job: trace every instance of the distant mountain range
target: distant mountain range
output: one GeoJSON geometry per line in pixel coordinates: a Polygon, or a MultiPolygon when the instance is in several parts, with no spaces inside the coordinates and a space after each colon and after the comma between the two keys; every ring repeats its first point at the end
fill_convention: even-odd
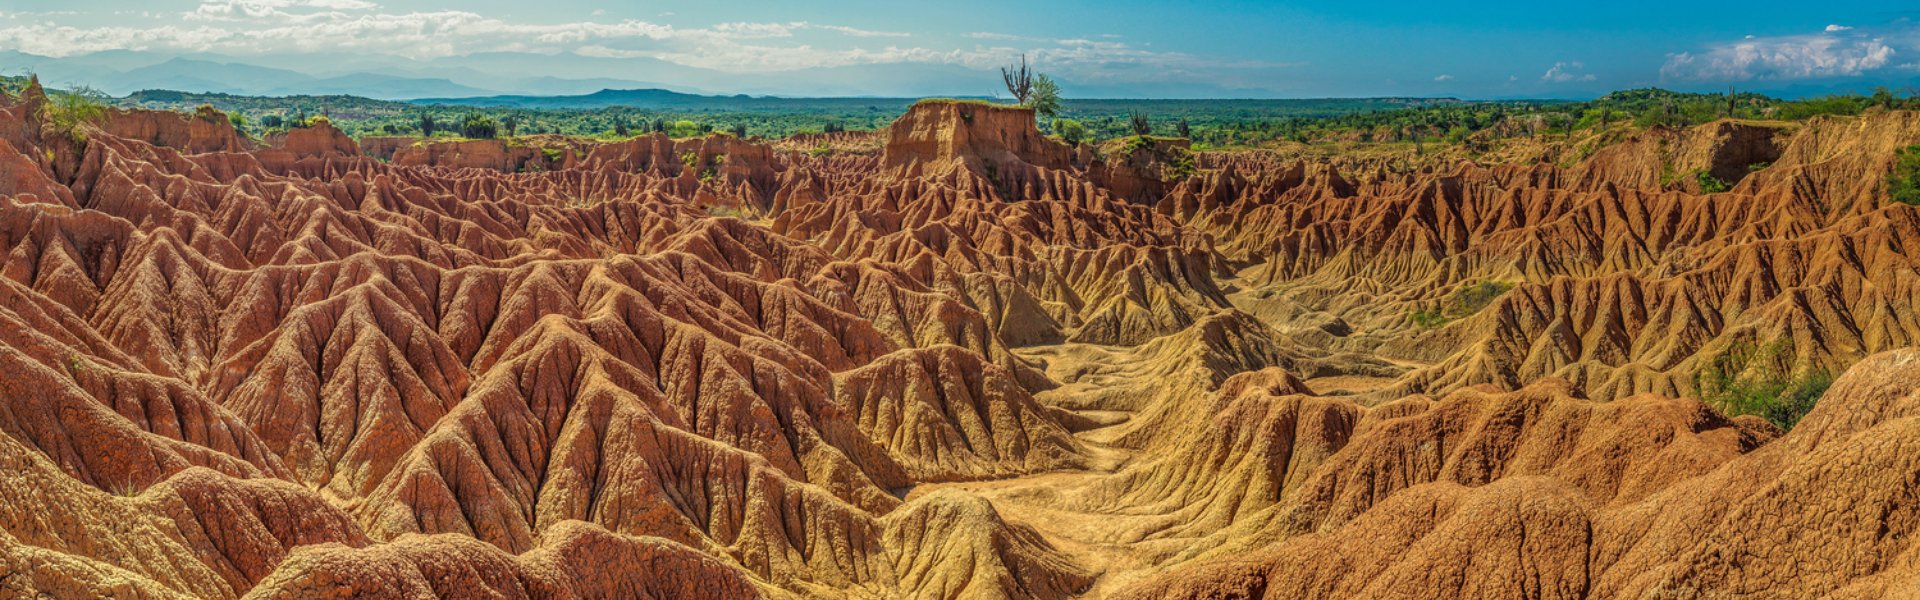
{"type": "MultiPolygon", "coordinates": [[[[696,94],[807,97],[985,97],[1001,92],[998,72],[952,65],[916,63],[872,64],[744,74],[703,69],[645,57],[622,58],[502,52],[423,60],[373,56],[343,56],[317,71],[310,55],[264,55],[241,57],[206,53],[187,55],[121,50],[57,58],[0,49],[0,75],[39,74],[51,86],[85,85],[119,97],[146,89],[259,96],[349,95],[388,100],[403,100],[508,97],[592,96],[600,90],[665,90],[696,94]]],[[[1205,85],[1085,85],[1063,80],[1064,91],[1080,97],[1128,97],[1203,98],[1268,97],[1270,93],[1205,85]]]]}
{"type": "MultiPolygon", "coordinates": [[[[85,85],[119,97],[143,90],[224,93],[253,96],[347,95],[386,100],[475,103],[486,102],[488,106],[589,107],[638,102],[649,106],[674,100],[665,96],[650,98],[639,92],[673,92],[714,96],[845,98],[989,97],[1001,93],[999,73],[949,64],[906,63],[870,64],[746,74],[703,69],[647,57],[616,58],[562,54],[499,52],[422,60],[362,55],[330,57],[320,66],[313,55],[251,55],[243,57],[206,53],[183,55],[158,52],[119,50],[56,58],[0,49],[0,75],[38,74],[51,86],[85,85]]],[[[1061,81],[1068,98],[1275,98],[1273,91],[1186,83],[1106,83],[1061,81]]],[[[1875,85],[1920,86],[1920,77],[1902,76],[1878,80],[1851,78],[1805,82],[1754,82],[1751,91],[1786,98],[1867,91],[1875,85]]],[[[1570,88],[1548,96],[1554,99],[1590,99],[1609,90],[1570,88]]],[[[1541,98],[1535,95],[1488,99],[1541,98]]]]}
{"type": "Polygon", "coordinates": [[[589,94],[554,96],[511,95],[447,98],[420,98],[408,102],[425,106],[438,104],[492,108],[554,109],[594,109],[612,107],[626,107],[655,110],[788,111],[799,109],[834,110],[856,110],[863,107],[884,108],[890,110],[903,109],[917,98],[846,97],[828,98],[798,98],[771,96],[690,94],[661,89],[604,89],[589,94]]]}

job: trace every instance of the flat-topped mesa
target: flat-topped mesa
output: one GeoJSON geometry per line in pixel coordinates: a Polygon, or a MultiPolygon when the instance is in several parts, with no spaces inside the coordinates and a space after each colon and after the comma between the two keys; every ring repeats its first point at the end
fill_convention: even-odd
{"type": "Polygon", "coordinates": [[[786,166],[775,158],[772,146],[723,133],[676,140],[663,133],[652,133],[622,141],[595,145],[576,159],[571,159],[563,166],[570,169],[611,170],[632,173],[645,173],[651,176],[673,178],[676,193],[704,204],[729,206],[745,203],[763,209],[770,205],[780,174],[786,166]]]}
{"type": "Polygon", "coordinates": [[[1104,159],[1094,163],[1088,169],[1088,178],[1120,197],[1136,203],[1151,203],[1159,201],[1177,183],[1195,172],[1196,165],[1189,139],[1146,136],[1134,136],[1110,141],[1103,149],[1104,159]]]}
{"type": "Polygon", "coordinates": [[[158,146],[173,148],[191,154],[214,152],[239,152],[253,149],[255,145],[239,134],[225,114],[210,107],[204,106],[189,115],[174,112],[139,109],[116,109],[108,111],[107,117],[98,124],[99,128],[112,136],[145,142],[158,146]]]}
{"type": "Polygon", "coordinates": [[[331,125],[330,121],[324,118],[316,118],[308,126],[290,129],[283,136],[279,136],[274,141],[275,148],[290,152],[298,159],[321,157],[329,155],[358,156],[360,152],[358,144],[348,135],[331,125]]]}
{"type": "Polygon", "coordinates": [[[394,165],[412,166],[489,169],[508,173],[529,170],[552,170],[558,157],[550,158],[539,148],[513,144],[501,139],[472,139],[464,140],[430,141],[422,140],[393,149],[390,159],[394,165]]]}
{"type": "Polygon", "coordinates": [[[963,164],[991,178],[1005,174],[1009,167],[1036,167],[1048,169],[1069,169],[1074,167],[1074,152],[1069,146],[1048,138],[1037,130],[1033,109],[969,101],[927,100],[916,104],[890,126],[882,163],[889,168],[907,168],[923,164],[963,164]]]}

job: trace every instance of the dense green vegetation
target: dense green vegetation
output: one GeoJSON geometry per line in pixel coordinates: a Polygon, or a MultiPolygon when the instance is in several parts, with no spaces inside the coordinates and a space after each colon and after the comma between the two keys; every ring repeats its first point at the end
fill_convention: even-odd
{"type": "MultiPolygon", "coordinates": [[[[752,137],[783,137],[797,133],[882,129],[918,100],[897,98],[779,98],[732,96],[698,96],[644,89],[630,94],[609,92],[580,107],[560,106],[566,102],[528,97],[506,97],[459,100],[460,105],[385,101],[349,96],[256,97],[164,91],[142,91],[116,101],[121,105],[167,110],[190,110],[203,104],[241,117],[249,134],[260,135],[302,124],[314,116],[328,116],[334,125],[352,135],[420,135],[427,129],[437,136],[456,136],[470,113],[494,119],[502,135],[562,134],[585,137],[618,138],[656,131],[682,136],[721,130],[752,137]],[[616,100],[633,102],[625,107],[596,105],[616,100]]],[[[1285,121],[1311,122],[1332,117],[1415,107],[1462,104],[1459,100],[1394,98],[1275,100],[1112,100],[1059,98],[1058,117],[1078,124],[1068,126],[1081,140],[1098,141],[1133,135],[1130,115],[1136,112],[1152,116],[1154,135],[1176,135],[1184,122],[1195,137],[1205,135],[1223,145],[1230,137],[1244,144],[1273,137],[1261,133],[1285,121]]],[[[1036,75],[1042,104],[1049,104],[1045,77],[1036,75]]],[[[1043,126],[1050,126],[1055,119],[1042,119],[1043,126]]]]}
{"type": "Polygon", "coordinates": [[[106,117],[107,110],[106,95],[86,87],[77,87],[73,89],[53,91],[49,93],[49,101],[44,110],[47,121],[55,132],[67,136],[75,142],[85,142],[85,130],[80,125],[98,122],[106,117]]]}
{"type": "Polygon", "coordinates": [[[1730,188],[1729,184],[1721,180],[1704,170],[1700,170],[1695,172],[1694,176],[1699,187],[1703,193],[1718,193],[1728,191],[1730,188]]]}
{"type": "Polygon", "coordinates": [[[1833,375],[1823,370],[1814,370],[1799,374],[1781,372],[1773,365],[1778,364],[1786,346],[1780,343],[1758,346],[1748,343],[1739,343],[1708,359],[1696,376],[1696,383],[1702,400],[1730,414],[1759,416],[1783,429],[1791,429],[1811,410],[1832,384],[1833,375]]]}
{"type": "Polygon", "coordinates": [[[1615,92],[1590,101],[1576,102],[1527,100],[1474,102],[1442,101],[1395,110],[1359,110],[1341,114],[1274,117],[1209,115],[1194,119],[1191,138],[1206,146],[1233,146],[1287,140],[1302,142],[1337,140],[1413,143],[1439,141],[1476,146],[1498,138],[1569,136],[1581,130],[1601,130],[1624,122],[1640,127],[1685,127],[1724,118],[1779,120],[1799,120],[1821,115],[1855,115],[1873,107],[1920,108],[1920,98],[1902,98],[1883,88],[1870,95],[1838,95],[1787,101],[1759,94],[1732,92],[1721,94],[1682,93],[1650,88],[1615,92]]]}
{"type": "Polygon", "coordinates": [[[1912,205],[1920,205],[1920,143],[1901,149],[1897,154],[1896,163],[1893,170],[1886,178],[1886,187],[1890,198],[1897,202],[1912,205]]]}
{"type": "MultiPolygon", "coordinates": [[[[1031,73],[1022,85],[1016,66],[1008,73],[1040,116],[1041,128],[1071,141],[1100,142],[1139,134],[1192,138],[1196,149],[1260,146],[1286,142],[1344,142],[1424,145],[1449,142],[1482,151],[1501,138],[1572,136],[1581,131],[1602,131],[1619,125],[1683,127],[1722,118],[1794,120],[1820,115],[1852,115],[1873,107],[1920,108],[1920,101],[1881,89],[1870,95],[1839,95],[1788,101],[1745,92],[1706,94],[1647,89],[1621,91],[1583,102],[1528,100],[1471,102],[1445,98],[1296,99],[1286,100],[1126,100],[1059,98],[1057,86],[1043,74],[1031,73]]],[[[612,140],[657,131],[681,138],[720,130],[744,137],[783,137],[799,133],[882,129],[918,100],[902,98],[797,98],[692,95],[660,90],[609,90],[582,96],[548,97],[515,96],[400,102],[345,96],[253,97],[146,90],[112,102],[120,105],[186,111],[205,104],[230,114],[249,134],[262,135],[305,123],[314,116],[326,117],[351,135],[462,136],[485,132],[484,120],[492,120],[495,136],[559,134],[612,140]]],[[[1702,189],[1713,189],[1716,182],[1699,179],[1702,189]]],[[[1700,176],[1693,173],[1673,173],[1669,179],[1700,176]]],[[[0,85],[24,86],[24,79],[0,85]]]]}
{"type": "Polygon", "coordinates": [[[185,110],[204,103],[228,113],[242,115],[251,134],[262,135],[304,123],[313,116],[327,116],[335,126],[354,136],[405,135],[484,137],[486,119],[493,122],[495,135],[559,134],[593,138],[622,138],[658,131],[682,138],[721,130],[747,136],[782,137],[796,133],[884,127],[905,110],[910,100],[831,99],[813,100],[764,99],[752,105],[721,101],[708,108],[683,108],[676,102],[667,107],[527,108],[504,106],[425,105],[345,96],[250,97],[221,94],[195,94],[166,91],[144,91],[118,101],[122,105],[167,110],[185,110]]]}

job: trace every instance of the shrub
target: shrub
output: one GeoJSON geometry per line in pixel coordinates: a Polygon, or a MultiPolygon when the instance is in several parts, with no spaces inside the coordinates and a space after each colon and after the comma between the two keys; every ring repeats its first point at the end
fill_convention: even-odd
{"type": "Polygon", "coordinates": [[[1487,281],[1476,284],[1467,285],[1455,293],[1454,303],[1459,316],[1464,316],[1476,313],[1488,306],[1496,299],[1511,290],[1514,286],[1510,283],[1498,281],[1487,281]]]}
{"type": "Polygon", "coordinates": [[[1165,169],[1165,173],[1167,181],[1177,181],[1192,175],[1196,170],[1196,164],[1193,154],[1185,148],[1173,147],[1169,151],[1170,156],[1165,169]]]}
{"type": "Polygon", "coordinates": [[[1906,147],[1898,152],[1893,170],[1886,178],[1886,187],[1890,198],[1894,201],[1909,205],[1920,205],[1920,143],[1906,147]]]}
{"type": "Polygon", "coordinates": [[[1417,309],[1409,311],[1408,321],[1420,327],[1431,329],[1443,325],[1449,320],[1440,309],[1434,308],[1432,309],[1417,309]]]}
{"type": "Polygon", "coordinates": [[[752,220],[752,214],[747,210],[745,206],[731,206],[711,205],[707,207],[707,214],[713,217],[732,218],[742,220],[752,220]]]}
{"type": "Polygon", "coordinates": [[[1053,119],[1051,128],[1065,141],[1070,144],[1078,144],[1088,139],[1088,131],[1084,124],[1074,119],[1053,119]]]}
{"type": "Polygon", "coordinates": [[[1152,133],[1152,127],[1150,119],[1145,113],[1135,111],[1131,111],[1129,115],[1129,126],[1132,132],[1137,136],[1146,136],[1152,133]]]}
{"type": "Polygon", "coordinates": [[[1484,281],[1482,282],[1465,284],[1454,292],[1452,296],[1440,306],[1424,309],[1416,309],[1409,312],[1409,322],[1425,328],[1435,328],[1455,319],[1463,318],[1477,313],[1491,305],[1493,301],[1513,289],[1514,284],[1501,281],[1484,281]]]}
{"type": "Polygon", "coordinates": [[[1715,177],[1705,170],[1701,170],[1695,172],[1695,178],[1698,183],[1700,188],[1703,193],[1719,193],[1728,191],[1730,188],[1729,184],[1715,177]]]}
{"type": "Polygon", "coordinates": [[[49,102],[44,109],[46,118],[56,132],[67,136],[75,142],[85,142],[85,134],[83,125],[99,123],[106,118],[108,109],[105,100],[105,94],[84,86],[77,86],[71,90],[50,94],[49,102]]]}
{"type": "Polygon", "coordinates": [[[682,138],[695,137],[701,134],[700,128],[698,124],[690,120],[679,120],[671,123],[668,128],[668,136],[675,138],[682,138]]]}
{"type": "Polygon", "coordinates": [[[1050,118],[1057,115],[1061,109],[1060,89],[1057,83],[1046,75],[1041,74],[1034,77],[1031,93],[1025,103],[1029,107],[1035,111],[1036,116],[1050,118]]]}
{"type": "Polygon", "coordinates": [[[1814,370],[1798,375],[1780,372],[1775,366],[1785,348],[1782,342],[1759,347],[1749,343],[1738,343],[1709,359],[1696,375],[1696,383],[1701,399],[1729,414],[1758,416],[1783,429],[1791,429],[1808,413],[1831,385],[1834,376],[1825,370],[1814,370]]]}
{"type": "Polygon", "coordinates": [[[497,122],[491,118],[478,113],[470,113],[464,119],[461,126],[461,136],[472,139],[491,139],[497,137],[499,129],[497,122]]]}

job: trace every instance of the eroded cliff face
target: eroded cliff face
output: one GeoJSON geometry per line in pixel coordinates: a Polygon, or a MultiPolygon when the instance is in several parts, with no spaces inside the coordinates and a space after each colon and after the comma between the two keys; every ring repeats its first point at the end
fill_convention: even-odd
{"type": "MultiPolygon", "coordinates": [[[[372,596],[949,598],[1418,596],[1635,597],[1671,594],[1873,597],[1913,587],[1919,502],[1909,409],[1916,401],[1914,286],[1920,212],[1879,200],[1873,185],[1897,148],[1920,139],[1920,116],[1897,112],[1787,126],[1723,123],[1624,142],[1580,162],[1398,171],[1368,165],[1288,163],[1260,153],[1199,154],[1188,167],[1169,146],[1101,156],[1042,137],[1028,111],[966,103],[923,102],[894,124],[876,150],[815,156],[790,144],[645,136],[617,143],[356,143],[328,125],[301,129],[261,149],[166,124],[180,116],[125,112],[78,140],[44,132],[33,93],[0,100],[0,507],[0,590],[21,596],[300,597],[344,591],[372,596]],[[1816,411],[1791,433],[1692,400],[1692,372],[1717,351],[1747,342],[1778,349],[1770,368],[1846,372],[1816,411]],[[1710,170],[1771,156],[1719,195],[1662,188],[1662,160],[1710,170]],[[1409,312],[1430,310],[1445,323],[1410,323],[1409,312]]],[[[820,139],[854,149],[874,135],[820,139]]]]}
{"type": "Polygon", "coordinates": [[[161,111],[109,109],[107,115],[96,127],[111,136],[144,142],[158,146],[177,148],[190,153],[223,152],[243,152],[257,147],[235,130],[225,114],[204,108],[190,115],[161,111]]]}

